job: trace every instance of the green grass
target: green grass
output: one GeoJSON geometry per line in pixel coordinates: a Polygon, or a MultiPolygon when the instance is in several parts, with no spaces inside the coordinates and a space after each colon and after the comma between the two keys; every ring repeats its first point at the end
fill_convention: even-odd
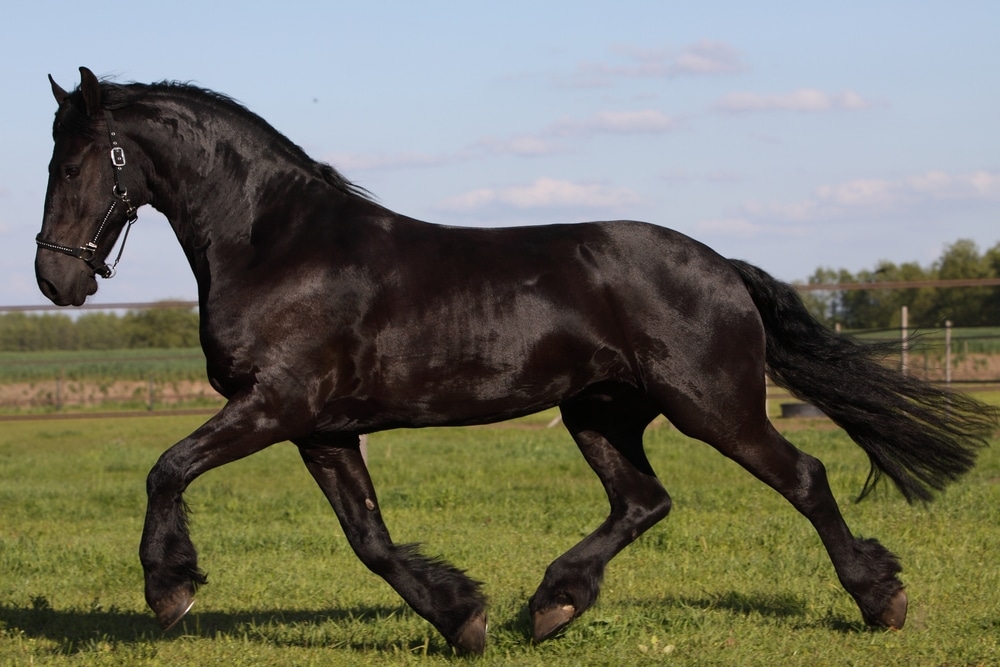
{"type": "MultiPolygon", "coordinates": [[[[789,433],[792,440],[824,461],[846,517],[856,533],[878,537],[902,558],[911,604],[908,625],[900,632],[867,632],[852,599],[841,589],[815,532],[786,502],[706,446],[685,439],[663,424],[647,435],[649,456],[675,501],[673,514],[611,562],[599,603],[556,640],[532,646],[524,607],[549,562],[597,526],[608,510],[601,486],[561,428],[545,429],[546,414],[510,427],[408,431],[377,434],[370,442],[370,465],[389,528],[398,542],[419,541],[483,581],[492,604],[485,665],[993,665],[1000,661],[1000,521],[1000,448],[986,450],[976,470],[929,507],[909,507],[887,486],[859,505],[851,502],[868,472],[865,456],[841,433],[820,423],[789,433]]],[[[458,662],[439,635],[354,557],[332,513],[291,447],[285,443],[203,476],[185,494],[192,508],[192,534],[210,581],[181,627],[163,635],[142,600],[142,574],[136,554],[143,519],[145,474],[163,449],[198,426],[197,418],[152,417],[143,419],[4,423],[0,434],[0,665],[437,665],[458,662]]]]}
{"type": "Polygon", "coordinates": [[[61,413],[138,410],[161,409],[219,408],[222,401],[207,385],[204,355],[199,348],[26,352],[0,352],[0,415],[14,414],[61,413]],[[186,382],[199,383],[193,390],[186,382]]]}
{"type": "Polygon", "coordinates": [[[162,380],[201,380],[205,378],[205,358],[200,348],[151,349],[26,352],[0,352],[0,383],[27,382],[52,379],[61,375],[66,380],[85,380],[97,382],[116,380],[143,380],[152,377],[162,380]]]}

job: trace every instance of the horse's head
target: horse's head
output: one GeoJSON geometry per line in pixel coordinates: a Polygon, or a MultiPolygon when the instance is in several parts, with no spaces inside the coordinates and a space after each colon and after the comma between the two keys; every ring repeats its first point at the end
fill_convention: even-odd
{"type": "Polygon", "coordinates": [[[57,305],[80,305],[97,290],[96,274],[108,279],[115,272],[105,261],[125,225],[135,220],[134,194],[128,192],[129,172],[125,170],[125,153],[111,114],[103,105],[101,84],[89,70],[81,67],[81,85],[70,94],[49,77],[58,108],[53,129],[54,149],[50,164],[42,227],[37,239],[35,267],[37,281],[43,294],[57,305]]]}

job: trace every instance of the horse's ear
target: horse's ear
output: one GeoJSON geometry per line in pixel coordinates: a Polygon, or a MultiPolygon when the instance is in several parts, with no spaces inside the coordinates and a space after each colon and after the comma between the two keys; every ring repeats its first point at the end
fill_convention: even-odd
{"type": "Polygon", "coordinates": [[[101,110],[101,91],[99,82],[97,78],[90,70],[85,67],[80,67],[81,79],[80,89],[81,89],[86,112],[89,116],[93,117],[99,114],[101,110]]]}
{"type": "Polygon", "coordinates": [[[62,104],[68,96],[68,93],[58,85],[50,74],[48,76],[52,90],[52,92],[58,104],[61,106],[62,104]]]}

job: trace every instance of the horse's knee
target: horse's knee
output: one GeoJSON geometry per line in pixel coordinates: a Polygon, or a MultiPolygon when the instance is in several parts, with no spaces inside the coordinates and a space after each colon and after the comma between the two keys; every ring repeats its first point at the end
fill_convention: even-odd
{"type": "Polygon", "coordinates": [[[351,530],[347,535],[349,543],[358,559],[373,573],[383,576],[390,570],[393,564],[399,560],[398,548],[393,544],[386,531],[369,531],[362,535],[351,530]]]}
{"type": "Polygon", "coordinates": [[[365,546],[361,547],[355,546],[354,549],[355,553],[359,559],[369,570],[378,575],[383,576],[390,568],[393,561],[393,552],[391,545],[387,548],[373,548],[365,546]]]}
{"type": "Polygon", "coordinates": [[[167,450],[157,461],[147,474],[146,483],[147,494],[151,497],[165,492],[180,493],[186,488],[185,469],[172,450],[167,450]]]}

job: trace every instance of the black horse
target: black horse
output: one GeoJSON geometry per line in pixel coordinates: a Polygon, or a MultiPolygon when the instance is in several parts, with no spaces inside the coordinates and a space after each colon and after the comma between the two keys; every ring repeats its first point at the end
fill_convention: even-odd
{"type": "Polygon", "coordinates": [[[893,371],[879,361],[886,350],[834,334],[810,317],[793,289],[745,262],[727,260],[691,238],[658,226],[626,221],[504,229],[453,228],[425,223],[388,211],[329,166],[317,162],[259,118],[223,95],[181,84],[109,84],[81,67],[82,82],[71,94],[51,82],[58,106],[53,131],[55,143],[35,264],[39,288],[54,304],[79,305],[98,289],[95,274],[111,277],[106,258],[140,205],[151,204],[167,217],[198,281],[202,341],[211,383],[229,401],[214,418],[165,452],[147,476],[148,507],[140,548],[147,601],[163,628],[171,628],[191,608],[197,586],[206,582],[187,531],[183,492],[201,473],[290,439],[332,506],[356,554],[461,652],[480,653],[486,642],[486,600],[478,584],[457,568],[391,541],[359,450],[359,435],[386,429],[495,422],[558,406],[565,425],[607,491],[611,511],[601,526],[550,565],[529,603],[535,641],[550,637],[595,603],[605,567],[614,555],[669,513],[671,502],[643,452],[642,433],[662,413],[683,433],[708,443],[780,493],[815,526],[845,589],[855,598],[866,624],[897,628],[904,624],[907,605],[896,558],[875,540],[855,538],[842,518],[820,461],[798,450],[776,431],[765,414],[765,375],[824,411],[868,453],[873,468],[863,494],[884,472],[908,500],[924,500],[969,469],[996,422],[996,410],[893,371]]]}

